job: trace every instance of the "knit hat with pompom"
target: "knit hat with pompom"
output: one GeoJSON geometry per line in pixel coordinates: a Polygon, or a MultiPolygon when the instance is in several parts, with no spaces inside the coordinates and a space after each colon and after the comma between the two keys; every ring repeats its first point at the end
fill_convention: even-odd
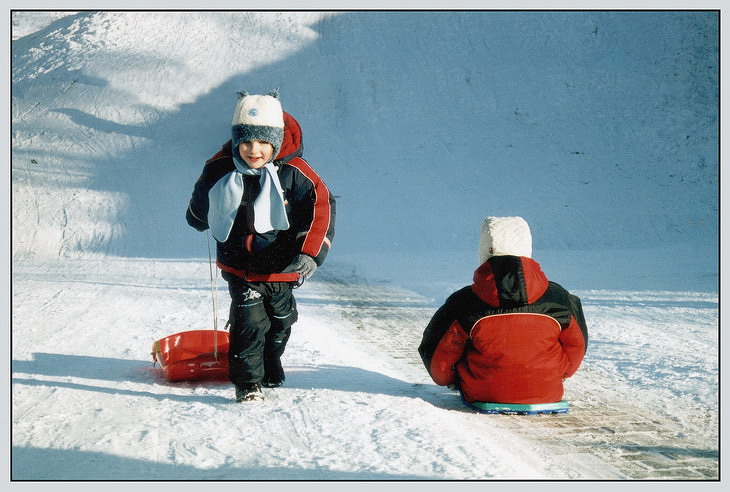
{"type": "Polygon", "coordinates": [[[238,98],[232,120],[232,148],[234,158],[240,162],[238,147],[240,143],[257,140],[270,143],[274,149],[272,159],[276,157],[280,151],[284,135],[284,124],[282,107],[279,98],[278,91],[272,91],[267,95],[250,95],[246,90],[238,93],[238,98]]]}

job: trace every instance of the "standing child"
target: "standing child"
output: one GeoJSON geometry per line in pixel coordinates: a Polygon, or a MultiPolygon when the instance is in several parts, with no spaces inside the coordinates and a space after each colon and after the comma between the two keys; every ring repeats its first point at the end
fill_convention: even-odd
{"type": "Polygon", "coordinates": [[[281,358],[298,315],[292,290],[301,279],[309,278],[324,261],[334,236],[335,200],[322,180],[303,158],[302,133],[298,122],[282,109],[277,91],[264,95],[252,95],[240,92],[232,120],[232,137],[219,152],[207,161],[195,185],[186,215],[188,224],[200,231],[210,229],[217,245],[217,264],[227,282],[231,299],[230,318],[229,376],[236,389],[236,402],[264,399],[261,386],[278,387],[286,381],[281,358]]]}
{"type": "Polygon", "coordinates": [[[521,217],[488,217],[483,223],[480,244],[481,266],[475,271],[473,284],[453,293],[436,313],[425,330],[419,352],[429,374],[438,385],[458,387],[466,403],[499,403],[534,404],[559,402],[563,396],[563,380],[573,375],[582,363],[587,344],[587,330],[579,298],[547,279],[537,262],[531,259],[532,241],[528,225],[521,217]]]}

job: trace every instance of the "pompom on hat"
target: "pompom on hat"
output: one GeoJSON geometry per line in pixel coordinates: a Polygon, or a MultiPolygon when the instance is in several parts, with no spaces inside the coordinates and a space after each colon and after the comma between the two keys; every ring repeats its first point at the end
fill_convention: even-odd
{"type": "Polygon", "coordinates": [[[270,143],[274,148],[272,160],[277,156],[281,148],[284,135],[284,125],[283,112],[279,97],[278,91],[272,91],[266,95],[250,95],[247,91],[238,92],[238,98],[232,120],[232,143],[234,159],[240,160],[238,149],[239,143],[256,140],[270,143]]]}
{"type": "Polygon", "coordinates": [[[532,238],[529,226],[523,217],[487,217],[482,225],[480,238],[479,253],[480,265],[493,256],[517,256],[532,257],[532,238]]]}

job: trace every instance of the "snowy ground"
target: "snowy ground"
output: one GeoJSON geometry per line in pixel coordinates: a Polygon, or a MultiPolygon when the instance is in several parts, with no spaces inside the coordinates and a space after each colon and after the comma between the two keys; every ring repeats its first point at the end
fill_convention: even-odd
{"type": "MultiPolygon", "coordinates": [[[[408,14],[216,13],[17,13],[12,20],[12,323],[10,341],[10,470],[15,486],[41,480],[309,480],[422,482],[418,480],[716,480],[719,475],[719,340],[717,107],[711,95],[717,89],[715,20],[695,13],[438,14],[424,24],[408,14]],[[214,327],[204,236],[185,226],[182,215],[201,164],[227,137],[231,95],[242,88],[269,89],[273,81],[281,81],[286,104],[305,124],[308,157],[338,195],[338,234],[328,263],[297,293],[301,313],[284,360],[288,381],[257,405],[236,405],[229,383],[167,383],[149,357],[153,341],[173,333],[214,327]],[[549,277],[582,297],[591,335],[583,368],[567,383],[568,415],[530,418],[478,415],[466,409],[454,393],[431,384],[415,352],[425,325],[447,295],[469,282],[475,265],[478,227],[486,214],[522,214],[533,227],[536,255],[549,277]],[[443,127],[464,138],[456,145],[444,144],[443,127]]],[[[220,327],[224,322],[228,294],[219,279],[220,327]]]]}
{"type": "Polygon", "coordinates": [[[167,383],[149,357],[152,341],[178,331],[212,328],[212,305],[207,262],[108,258],[21,263],[14,265],[13,388],[13,478],[17,480],[200,480],[351,480],[717,478],[718,468],[717,295],[708,293],[581,291],[591,329],[591,346],[583,368],[567,385],[567,396],[575,407],[570,415],[529,419],[475,414],[464,408],[454,393],[431,384],[417,359],[416,346],[437,301],[391,286],[368,283],[335,264],[297,292],[302,315],[284,359],[288,377],[285,387],[266,391],[268,399],[261,404],[243,405],[232,403],[233,388],[227,383],[167,383]]]}

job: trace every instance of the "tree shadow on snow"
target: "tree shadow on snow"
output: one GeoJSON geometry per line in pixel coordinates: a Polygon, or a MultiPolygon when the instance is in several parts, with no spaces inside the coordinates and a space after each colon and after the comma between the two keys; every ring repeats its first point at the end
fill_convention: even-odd
{"type": "MultiPolygon", "coordinates": [[[[190,381],[170,382],[166,380],[159,366],[153,367],[152,361],[143,361],[101,357],[43,353],[35,353],[32,360],[16,360],[12,361],[13,385],[60,387],[78,390],[120,395],[140,396],[163,400],[170,399],[183,402],[230,403],[231,398],[214,395],[203,395],[193,392],[182,394],[159,391],[160,386],[174,388],[190,388],[224,386],[231,385],[226,381],[190,381]],[[150,391],[94,385],[87,382],[68,381],[67,378],[79,378],[85,380],[99,380],[117,382],[132,382],[154,385],[154,389],[150,391]],[[65,379],[60,381],[38,380],[32,376],[54,377],[65,379]]],[[[363,393],[408,398],[418,398],[437,407],[448,410],[465,410],[456,393],[437,386],[404,381],[376,372],[352,366],[332,365],[288,365],[284,362],[287,377],[284,389],[324,389],[352,393],[363,393]]]]}

